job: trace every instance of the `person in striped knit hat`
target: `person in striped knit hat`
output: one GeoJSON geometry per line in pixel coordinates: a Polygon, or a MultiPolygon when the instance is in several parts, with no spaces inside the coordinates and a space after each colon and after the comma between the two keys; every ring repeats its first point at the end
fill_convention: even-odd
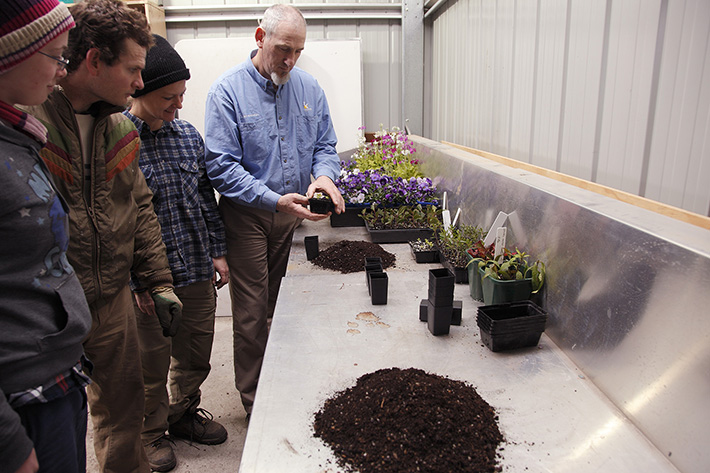
{"type": "Polygon", "coordinates": [[[69,222],[66,203],[59,194],[39,153],[47,138],[47,129],[34,117],[18,109],[16,105],[38,105],[46,101],[58,80],[66,76],[66,60],[62,57],[67,47],[69,30],[76,25],[66,6],[56,0],[1,0],[0,5],[0,472],[84,472],[86,467],[85,442],[87,426],[87,415],[85,386],[89,379],[81,373],[84,362],[83,342],[91,326],[91,314],[78,278],[66,255],[69,238],[69,222]]]}

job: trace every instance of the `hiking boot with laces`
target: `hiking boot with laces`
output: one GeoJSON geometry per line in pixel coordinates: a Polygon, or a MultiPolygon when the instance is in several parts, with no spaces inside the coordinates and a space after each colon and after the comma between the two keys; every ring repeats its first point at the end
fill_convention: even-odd
{"type": "Polygon", "coordinates": [[[220,424],[213,420],[213,416],[207,411],[201,408],[197,408],[194,412],[187,412],[177,421],[169,426],[169,433],[173,436],[196,442],[201,444],[212,445],[220,444],[226,441],[228,434],[225,428],[220,424]]]}
{"type": "Polygon", "coordinates": [[[176,458],[171,445],[171,441],[164,435],[155,441],[145,445],[145,450],[151,470],[158,472],[168,472],[175,468],[177,463],[176,458]]]}

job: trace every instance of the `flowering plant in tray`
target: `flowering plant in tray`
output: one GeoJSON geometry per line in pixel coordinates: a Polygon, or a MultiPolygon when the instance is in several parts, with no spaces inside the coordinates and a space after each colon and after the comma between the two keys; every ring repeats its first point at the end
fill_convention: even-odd
{"type": "Polygon", "coordinates": [[[345,200],[346,204],[364,204],[363,207],[373,204],[384,206],[414,205],[420,202],[437,203],[436,188],[429,177],[413,177],[407,178],[397,177],[387,174],[383,168],[360,171],[356,168],[351,170],[343,169],[340,176],[335,183],[345,200]]]}
{"type": "Polygon", "coordinates": [[[372,142],[366,142],[363,135],[364,127],[359,127],[358,148],[352,156],[352,161],[348,163],[349,167],[364,170],[382,168],[383,173],[392,176],[408,179],[412,177],[424,177],[418,167],[419,161],[412,156],[416,150],[411,140],[407,136],[405,132],[394,126],[391,130],[384,129],[381,124],[379,131],[375,133],[372,142]]]}

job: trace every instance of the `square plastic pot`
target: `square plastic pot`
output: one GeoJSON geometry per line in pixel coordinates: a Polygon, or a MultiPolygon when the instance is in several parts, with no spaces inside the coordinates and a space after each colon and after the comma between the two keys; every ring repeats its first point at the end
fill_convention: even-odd
{"type": "Polygon", "coordinates": [[[381,262],[376,262],[366,262],[364,267],[365,271],[365,276],[368,289],[368,293],[371,294],[370,278],[369,275],[374,272],[382,272],[383,268],[381,262]]]}
{"type": "Polygon", "coordinates": [[[309,198],[309,208],[312,213],[321,214],[326,214],[330,212],[334,213],[335,209],[333,202],[330,198],[309,198]]]}
{"type": "Polygon", "coordinates": [[[373,305],[383,305],[387,304],[388,292],[388,275],[384,272],[370,272],[369,277],[371,293],[371,301],[373,305]]]}
{"type": "Polygon", "coordinates": [[[423,322],[427,322],[428,301],[427,299],[423,299],[420,301],[419,310],[419,320],[423,322]]]}
{"type": "Polygon", "coordinates": [[[479,268],[483,295],[483,300],[485,305],[491,305],[510,302],[528,300],[532,293],[532,279],[512,280],[497,280],[490,277],[482,277],[485,273],[483,268],[479,268]]]}
{"type": "Polygon", "coordinates": [[[306,254],[307,260],[312,260],[319,255],[319,245],[318,236],[317,235],[313,236],[308,236],[304,237],[304,243],[306,254]]]}
{"type": "Polygon", "coordinates": [[[528,331],[517,333],[495,335],[488,332],[481,328],[480,331],[481,340],[491,351],[496,352],[504,351],[537,346],[542,333],[542,331],[528,331]]]}
{"type": "Polygon", "coordinates": [[[435,249],[422,251],[415,251],[412,247],[412,253],[417,263],[435,263],[439,261],[439,257],[438,250],[435,249]]]}
{"type": "Polygon", "coordinates": [[[445,306],[434,306],[428,299],[427,304],[427,325],[430,332],[436,336],[441,335],[445,335],[449,333],[453,311],[453,305],[445,306]]]}
{"type": "Polygon", "coordinates": [[[453,300],[451,325],[460,326],[462,321],[462,301],[454,301],[453,300]]]}

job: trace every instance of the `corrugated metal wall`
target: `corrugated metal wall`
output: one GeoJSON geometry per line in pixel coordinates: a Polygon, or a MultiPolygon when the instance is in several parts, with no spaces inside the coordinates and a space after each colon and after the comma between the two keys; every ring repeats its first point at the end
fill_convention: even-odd
{"type": "Polygon", "coordinates": [[[710,217],[710,3],[706,0],[611,0],[591,2],[587,0],[451,0],[434,14],[429,36],[431,56],[431,98],[430,138],[449,141],[498,154],[616,188],[710,217]]]}
{"type": "MultiPolygon", "coordinates": [[[[397,19],[310,19],[306,13],[308,21],[308,39],[339,38],[360,38],[362,47],[364,103],[364,125],[368,131],[377,131],[381,123],[386,127],[402,124],[402,95],[401,91],[402,75],[402,66],[401,21],[397,19]]],[[[185,21],[175,22],[170,7],[232,5],[256,5],[255,1],[211,0],[163,0],[163,4],[166,9],[168,39],[172,45],[183,39],[242,37],[253,37],[257,24],[256,20],[206,21],[197,14],[194,22],[185,21]]],[[[400,3],[380,0],[368,0],[368,4],[383,3],[400,3]]],[[[360,3],[345,0],[336,2],[337,4],[360,3]]],[[[324,3],[332,3],[312,1],[307,4],[324,3]]],[[[300,2],[286,2],[294,3],[297,7],[300,2]]],[[[264,2],[265,6],[274,2],[264,2]]],[[[233,65],[225,65],[225,70],[233,65]]],[[[355,135],[359,130],[351,130],[355,135]]]]}

